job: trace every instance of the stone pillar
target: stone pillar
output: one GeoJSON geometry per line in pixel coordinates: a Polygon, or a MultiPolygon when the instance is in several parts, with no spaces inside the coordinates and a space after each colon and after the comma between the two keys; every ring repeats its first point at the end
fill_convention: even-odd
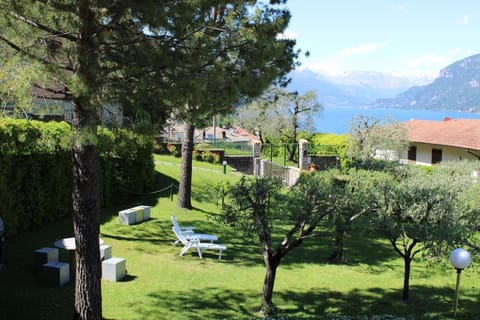
{"type": "Polygon", "coordinates": [[[261,156],[261,152],[262,144],[259,142],[255,142],[253,145],[253,158],[260,158],[261,156]]]}
{"type": "Polygon", "coordinates": [[[301,139],[299,142],[299,169],[304,170],[310,169],[309,168],[310,162],[310,158],[308,155],[308,147],[309,143],[306,139],[301,139]]]}
{"type": "Polygon", "coordinates": [[[259,142],[254,142],[253,147],[252,157],[253,167],[253,173],[255,177],[261,176],[261,154],[262,144],[259,142]]]}

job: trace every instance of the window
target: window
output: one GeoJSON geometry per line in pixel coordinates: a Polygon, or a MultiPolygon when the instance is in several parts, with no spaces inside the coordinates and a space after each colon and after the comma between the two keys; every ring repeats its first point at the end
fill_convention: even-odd
{"type": "Polygon", "coordinates": [[[432,149],[432,154],[431,163],[434,164],[440,163],[442,160],[442,150],[438,149],[432,149]]]}
{"type": "Polygon", "coordinates": [[[408,160],[413,161],[417,162],[416,161],[417,151],[417,147],[415,146],[411,146],[408,150],[408,160]]]}

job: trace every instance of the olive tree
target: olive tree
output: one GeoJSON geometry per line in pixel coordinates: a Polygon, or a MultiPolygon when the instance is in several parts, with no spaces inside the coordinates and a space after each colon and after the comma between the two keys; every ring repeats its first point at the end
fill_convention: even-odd
{"type": "Polygon", "coordinates": [[[285,144],[288,154],[287,161],[296,161],[298,139],[301,131],[311,133],[315,130],[313,120],[324,109],[318,101],[317,94],[313,91],[309,91],[302,94],[295,92],[291,92],[280,87],[271,87],[258,98],[240,107],[236,111],[236,120],[239,125],[252,131],[256,129],[259,133],[261,140],[276,141],[285,144]]]}
{"type": "Polygon", "coordinates": [[[396,160],[408,147],[407,132],[407,128],[401,123],[391,119],[382,119],[366,116],[357,116],[352,119],[350,125],[349,146],[347,154],[351,157],[360,160],[370,160],[374,158],[385,160],[396,160]]]}
{"type": "Polygon", "coordinates": [[[452,171],[444,168],[435,168],[431,170],[415,166],[399,167],[395,175],[386,173],[377,175],[375,182],[370,190],[375,196],[375,207],[370,221],[389,241],[396,253],[404,259],[404,279],[402,299],[408,301],[411,263],[416,255],[425,250],[447,243],[464,242],[474,231],[474,219],[469,208],[466,204],[463,193],[474,185],[470,176],[456,174],[452,171]]]}
{"type": "Polygon", "coordinates": [[[222,213],[216,218],[221,222],[238,228],[250,237],[255,235],[262,250],[263,258],[266,269],[264,279],[261,309],[264,314],[276,313],[276,309],[272,299],[277,270],[284,256],[294,249],[302,245],[303,241],[313,236],[315,229],[322,219],[334,210],[337,205],[338,197],[338,189],[343,187],[334,182],[331,172],[319,172],[315,174],[306,173],[302,174],[296,184],[289,190],[285,190],[280,179],[272,178],[252,178],[242,177],[238,184],[232,186],[228,189],[222,213]],[[278,236],[278,228],[288,226],[279,243],[274,243],[275,236],[278,236]]]}
{"type": "Polygon", "coordinates": [[[328,260],[334,263],[344,263],[348,262],[348,258],[344,255],[344,242],[346,232],[356,228],[363,229],[369,213],[373,209],[372,204],[376,203],[372,200],[372,193],[368,192],[372,186],[373,181],[374,171],[352,169],[347,172],[342,174],[339,170],[332,169],[332,183],[337,184],[336,192],[337,204],[327,217],[326,224],[334,229],[334,249],[328,260]]]}

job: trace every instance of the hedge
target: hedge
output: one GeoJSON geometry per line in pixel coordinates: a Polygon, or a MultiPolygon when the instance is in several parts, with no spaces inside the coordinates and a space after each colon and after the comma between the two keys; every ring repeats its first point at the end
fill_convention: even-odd
{"type": "MultiPolygon", "coordinates": [[[[72,199],[71,195],[72,183],[71,132],[69,124],[65,122],[46,122],[18,119],[0,118],[0,212],[9,235],[14,235],[72,214],[72,199]]],[[[153,140],[149,137],[138,135],[122,129],[111,131],[99,127],[98,142],[98,149],[100,169],[100,205],[104,207],[127,202],[136,193],[149,190],[154,179],[153,140]]]]}

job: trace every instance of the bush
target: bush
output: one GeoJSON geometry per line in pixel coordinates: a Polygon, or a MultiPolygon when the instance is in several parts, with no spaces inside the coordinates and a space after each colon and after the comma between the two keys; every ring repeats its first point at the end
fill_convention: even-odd
{"type": "Polygon", "coordinates": [[[211,152],[203,152],[202,155],[203,160],[210,163],[214,163],[215,159],[215,155],[211,152]]]}
{"type": "Polygon", "coordinates": [[[202,161],[203,160],[202,155],[202,151],[196,150],[194,150],[193,153],[193,159],[198,161],[202,161]]]}
{"type": "Polygon", "coordinates": [[[167,148],[170,154],[177,157],[179,156],[179,153],[176,146],[172,144],[167,144],[167,148]]]}
{"type": "MultiPolygon", "coordinates": [[[[72,182],[71,133],[69,124],[62,122],[46,122],[1,118],[0,123],[0,212],[11,235],[48,223],[71,214],[72,208],[72,182]]],[[[151,138],[134,134],[125,130],[110,131],[100,128],[98,138],[98,150],[100,166],[100,204],[106,206],[126,201],[133,196],[124,190],[139,192],[149,189],[154,177],[153,143],[151,138]]]]}

